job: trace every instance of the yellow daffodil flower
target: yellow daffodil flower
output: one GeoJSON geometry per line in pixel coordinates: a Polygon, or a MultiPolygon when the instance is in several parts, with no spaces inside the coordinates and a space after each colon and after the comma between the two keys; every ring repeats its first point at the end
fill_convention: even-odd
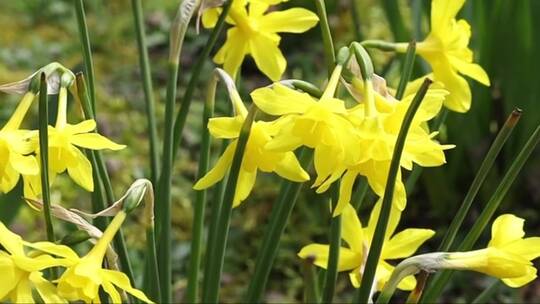
{"type": "Polygon", "coordinates": [[[109,225],[101,237],[87,255],[81,258],[71,249],[65,246],[53,248],[50,247],[47,242],[32,244],[33,248],[64,258],[66,270],[57,281],[57,291],[60,296],[69,301],[83,301],[86,303],[99,303],[99,293],[100,286],[111,297],[112,303],[123,303],[117,288],[124,290],[145,303],[153,303],[143,292],[131,286],[128,276],[121,272],[102,268],[103,260],[109,245],[120,228],[127,215],[124,211],[119,211],[109,225]]]}
{"type": "MultiPolygon", "coordinates": [[[[273,81],[279,80],[286,67],[286,61],[279,47],[280,37],[277,33],[302,33],[316,25],[318,18],[314,13],[302,8],[293,8],[282,11],[272,11],[265,14],[269,6],[281,2],[277,0],[236,0],[230,10],[226,22],[234,26],[227,31],[227,40],[215,56],[214,61],[219,64],[223,64],[224,69],[231,75],[235,77],[246,55],[251,54],[258,68],[273,81]]],[[[214,27],[219,14],[217,9],[210,9],[203,14],[203,25],[208,28],[214,27]]]]}
{"type": "MultiPolygon", "coordinates": [[[[272,151],[266,148],[267,145],[282,127],[284,120],[278,120],[273,122],[256,121],[252,124],[252,128],[247,142],[245,151],[239,174],[237,186],[233,203],[235,207],[245,200],[253,188],[258,170],[265,172],[274,172],[286,179],[297,182],[303,182],[309,180],[309,175],[302,168],[293,152],[289,151],[272,151]]],[[[197,190],[208,188],[222,179],[231,165],[242,125],[247,115],[247,110],[243,104],[237,92],[233,89],[231,97],[237,116],[233,117],[223,117],[210,119],[208,126],[209,131],[214,137],[219,138],[234,139],[228,146],[213,168],[195,184],[193,188],[197,190]]]]}
{"type": "Polygon", "coordinates": [[[313,186],[318,186],[328,178],[336,169],[346,164],[356,163],[353,159],[354,151],[359,148],[358,135],[353,125],[346,118],[347,110],[343,101],[333,97],[338,83],[342,68],[339,64],[334,71],[324,92],[319,101],[313,99],[310,95],[293,90],[278,83],[274,84],[272,88],[262,88],[254,91],[251,95],[255,104],[264,112],[276,116],[282,116],[281,120],[285,121],[281,130],[266,146],[269,150],[282,152],[291,151],[303,145],[314,149],[314,165],[318,176],[313,186]]]}
{"type": "MultiPolygon", "coordinates": [[[[334,211],[335,216],[340,214],[341,210],[350,202],[353,185],[358,175],[366,176],[370,186],[379,197],[383,197],[393,152],[403,119],[420,85],[419,79],[410,83],[405,92],[405,97],[400,101],[396,100],[387,90],[384,84],[378,83],[374,85],[378,89],[367,88],[373,92],[365,92],[364,83],[355,77],[352,82],[352,89],[357,93],[353,96],[361,97],[363,102],[348,111],[348,120],[352,122],[360,135],[358,144],[360,148],[354,150],[357,154],[354,158],[357,163],[347,166],[342,166],[333,173],[321,186],[316,192],[324,192],[335,181],[341,177],[339,200],[334,211]],[[369,105],[368,95],[373,95],[372,105],[369,105]]],[[[444,99],[448,92],[440,88],[433,88],[428,90],[421,105],[414,118],[408,133],[401,159],[401,167],[412,171],[413,163],[425,167],[439,166],[445,163],[444,150],[454,147],[453,145],[442,145],[433,139],[438,132],[429,133],[427,123],[439,113],[444,99]]],[[[393,202],[399,210],[404,210],[406,203],[406,191],[401,179],[401,174],[398,170],[393,202]]]]}
{"type": "MultiPolygon", "coordinates": [[[[0,245],[3,247],[0,250],[0,273],[2,276],[2,282],[0,285],[0,301],[10,300],[13,303],[35,303],[32,294],[32,289],[35,288],[42,300],[46,303],[66,303],[68,302],[57,294],[55,285],[43,278],[42,270],[53,267],[62,266],[66,263],[60,259],[56,259],[47,254],[26,254],[24,247],[29,244],[24,242],[20,236],[10,231],[4,224],[0,222],[0,245]]],[[[66,246],[61,246],[49,243],[48,247],[56,247],[61,248],[66,246]]]]}
{"type": "Polygon", "coordinates": [[[38,164],[35,157],[29,154],[33,153],[33,148],[29,141],[30,135],[30,131],[24,130],[20,130],[19,128],[27,112],[35,97],[35,93],[27,92],[18,105],[15,111],[9,120],[0,131],[0,192],[6,193],[13,189],[19,180],[20,175],[31,175],[38,174],[39,170],[38,164]]]}
{"type": "MultiPolygon", "coordinates": [[[[115,143],[98,133],[92,132],[96,127],[96,121],[89,119],[74,125],[67,123],[66,113],[67,111],[67,88],[60,88],[59,99],[58,114],[55,127],[48,126],[49,154],[49,169],[53,179],[55,174],[59,174],[67,170],[70,177],[79,185],[88,191],[92,192],[94,188],[91,163],[78,147],[95,150],[109,149],[112,150],[122,150],[126,145],[120,145],[115,143]]],[[[30,197],[34,197],[41,193],[41,188],[39,175],[29,175],[25,177],[25,196],[30,197]]],[[[36,130],[34,133],[34,143],[36,151],[39,155],[38,140],[38,134],[36,130]]]]}
{"type": "MultiPolygon", "coordinates": [[[[490,85],[489,77],[480,65],[473,63],[473,53],[468,47],[471,34],[470,25],[463,19],[456,21],[456,16],[466,0],[433,0],[431,11],[431,31],[425,40],[417,44],[416,50],[432,67],[434,80],[442,82],[447,90],[450,92],[445,101],[445,106],[453,111],[460,112],[467,112],[471,105],[471,91],[468,83],[460,74],[468,76],[487,86],[490,85]]],[[[407,43],[400,43],[397,47],[398,51],[405,52],[407,48],[407,43]]]]}
{"type": "Polygon", "coordinates": [[[524,223],[523,219],[511,214],[503,214],[496,219],[492,226],[492,237],[487,248],[468,252],[461,252],[449,253],[444,262],[447,268],[471,270],[481,272],[499,278],[507,285],[515,288],[520,287],[534,280],[537,276],[537,271],[531,261],[540,256],[540,237],[532,237],[524,238],[525,234],[523,229],[524,223]]]}
{"type": "MultiPolygon", "coordinates": [[[[355,288],[359,287],[364,266],[372,239],[380,209],[381,202],[379,201],[375,206],[373,210],[367,227],[363,228],[354,208],[349,204],[344,207],[342,215],[342,237],[348,247],[341,247],[339,256],[338,271],[350,271],[349,275],[351,282],[355,288]]],[[[410,228],[393,235],[400,218],[400,213],[396,208],[392,208],[384,244],[379,262],[377,268],[375,278],[375,286],[376,290],[381,290],[384,285],[388,280],[394,268],[387,260],[400,259],[410,256],[427,240],[434,235],[434,231],[427,229],[410,228]]],[[[310,258],[314,259],[314,264],[325,269],[328,263],[329,249],[329,245],[321,244],[311,244],[302,248],[298,254],[299,257],[305,259],[310,258]]],[[[403,290],[411,290],[415,287],[416,283],[414,276],[407,276],[397,287],[403,290]]]]}

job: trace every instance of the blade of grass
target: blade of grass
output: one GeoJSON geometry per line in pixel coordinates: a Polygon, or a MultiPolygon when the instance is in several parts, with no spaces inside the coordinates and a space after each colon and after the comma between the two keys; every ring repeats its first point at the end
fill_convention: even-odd
{"type": "Polygon", "coordinates": [[[359,0],[351,0],[351,15],[353,23],[354,36],[357,42],[358,41],[359,42],[363,40],[363,37],[361,29],[361,24],[360,20],[358,4],[359,0]]]}
{"type": "MultiPolygon", "coordinates": [[[[202,252],[202,245],[204,222],[204,218],[206,202],[206,189],[196,192],[196,198],[194,204],[194,215],[192,232],[191,251],[191,259],[189,269],[186,297],[187,303],[194,303],[198,302],[198,297],[199,275],[202,252]]],[[[209,119],[213,116],[216,88],[218,79],[213,76],[208,86],[207,96],[203,112],[202,122],[203,130],[201,142],[201,146],[198,171],[198,178],[201,178],[208,170],[210,151],[210,135],[207,127],[209,119]]]]}
{"type": "Polygon", "coordinates": [[[458,231],[462,224],[480,188],[488,174],[496,159],[520,118],[521,116],[521,110],[515,109],[510,115],[501,129],[490,148],[485,157],[457,213],[454,217],[437,251],[450,251],[458,231]]]}
{"type": "MultiPolygon", "coordinates": [[[[302,187],[302,183],[283,181],[281,187],[280,193],[276,202],[273,207],[268,223],[265,229],[263,241],[256,260],[254,273],[251,278],[246,297],[244,302],[253,303],[262,301],[262,296],[274,261],[279,247],[279,242],[284,231],[288,220],[297,201],[300,191],[302,187]]],[[[299,156],[300,165],[305,168],[310,166],[314,154],[306,149],[301,149],[299,156]]]]}
{"type": "Polygon", "coordinates": [[[314,258],[308,258],[302,262],[302,268],[304,276],[304,303],[319,303],[319,292],[317,279],[315,269],[313,262],[314,262],[314,258]]]}
{"type": "Polygon", "coordinates": [[[244,153],[251,130],[251,128],[257,108],[252,105],[244,122],[242,127],[233,158],[223,199],[222,208],[217,224],[217,229],[218,233],[216,236],[213,255],[215,257],[211,260],[209,272],[210,276],[207,281],[206,292],[203,296],[203,303],[217,303],[219,299],[219,290],[223,266],[232,210],[233,203],[244,153]]]}
{"type": "Polygon", "coordinates": [[[143,19],[143,12],[141,0],[132,0],[132,4],[133,14],[137,39],[137,44],[139,56],[139,63],[142,77],[143,89],[145,96],[144,101],[145,101],[148,130],[150,155],[150,164],[151,180],[153,184],[157,184],[159,173],[159,163],[158,138],[155,117],[155,103],[153,93],[153,88],[151,76],[151,71],[146,43],[145,29],[143,19]]]}
{"type": "MultiPolygon", "coordinates": [[[[481,213],[465,238],[457,249],[459,251],[466,251],[471,250],[474,245],[489,222],[500,204],[503,200],[515,179],[530,155],[533,151],[540,140],[540,126],[538,126],[527,142],[517,156],[481,213]]],[[[453,271],[444,271],[437,274],[429,285],[419,303],[432,303],[442,293],[443,289],[453,275],[453,271]]]]}
{"type": "MultiPolygon", "coordinates": [[[[338,267],[341,243],[341,215],[332,217],[330,227],[330,239],[329,254],[324,287],[322,295],[322,303],[332,303],[335,291],[335,286],[337,281],[338,267]]],[[[337,182],[332,185],[332,195],[331,202],[334,209],[339,198],[339,183],[337,182]]]]}
{"type": "Polygon", "coordinates": [[[410,104],[403,121],[396,141],[393,153],[392,159],[389,170],[383,199],[379,216],[372,241],[369,247],[369,251],[358,294],[360,303],[367,303],[371,294],[371,290],[373,285],[376,269],[379,261],[390,214],[394,189],[398,171],[400,167],[401,154],[402,154],[409,128],[416,113],[432,81],[427,77],[410,104]]]}
{"type": "Polygon", "coordinates": [[[498,279],[494,279],[491,284],[478,295],[471,303],[474,304],[490,303],[491,302],[493,297],[501,285],[501,281],[498,279]]]}

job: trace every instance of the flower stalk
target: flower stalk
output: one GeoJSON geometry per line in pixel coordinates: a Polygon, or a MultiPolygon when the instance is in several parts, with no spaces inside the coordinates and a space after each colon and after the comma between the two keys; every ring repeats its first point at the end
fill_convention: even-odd
{"type": "Polygon", "coordinates": [[[229,229],[233,203],[241,165],[244,155],[244,153],[251,130],[251,128],[257,108],[252,105],[244,122],[238,140],[235,150],[227,184],[223,198],[222,208],[220,214],[216,227],[218,232],[215,242],[214,253],[215,257],[207,267],[210,267],[210,277],[207,282],[206,291],[203,297],[202,301],[206,303],[217,303],[219,300],[219,289],[224,261],[226,245],[229,229]]]}
{"type": "Polygon", "coordinates": [[[151,72],[149,61],[148,51],[146,45],[146,38],[143,17],[143,10],[141,0],[132,0],[132,5],[135,28],[137,39],[137,44],[139,56],[139,64],[142,77],[143,89],[145,96],[144,100],[145,102],[148,130],[150,154],[150,163],[151,181],[155,184],[157,184],[159,173],[159,156],[158,139],[155,116],[155,103],[154,99],[151,72]]]}
{"type": "Polygon", "coordinates": [[[328,73],[328,76],[330,76],[334,68],[335,62],[335,50],[332,38],[329,24],[326,9],[324,0],[316,0],[315,2],[317,10],[317,13],[319,17],[320,27],[322,33],[322,37],[325,57],[328,73]]]}
{"type": "Polygon", "coordinates": [[[376,268],[379,261],[392,205],[392,200],[398,171],[400,167],[401,156],[409,129],[415,114],[419,107],[432,81],[428,78],[426,78],[410,105],[406,113],[400,128],[399,134],[396,141],[386,183],[381,209],[368,255],[358,294],[360,303],[367,303],[370,297],[375,275],[376,268]]]}

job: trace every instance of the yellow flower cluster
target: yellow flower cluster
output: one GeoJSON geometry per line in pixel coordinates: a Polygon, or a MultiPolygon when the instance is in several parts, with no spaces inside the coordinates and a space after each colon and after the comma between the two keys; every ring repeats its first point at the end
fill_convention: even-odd
{"type": "Polygon", "coordinates": [[[102,268],[103,261],[107,248],[126,217],[125,211],[120,211],[91,250],[85,256],[81,257],[69,247],[48,242],[42,242],[30,243],[25,241],[18,235],[12,232],[0,222],[0,271],[3,276],[3,282],[0,287],[0,301],[8,300],[14,303],[35,303],[32,293],[33,288],[37,291],[42,301],[46,303],[68,303],[68,301],[82,301],[86,303],[100,303],[98,290],[102,288],[111,298],[113,303],[122,303],[121,297],[117,288],[124,290],[145,303],[154,303],[142,292],[133,288],[127,276],[121,272],[102,268]],[[58,280],[52,282],[43,278],[43,271],[52,267],[66,268],[58,280]],[[28,252],[25,248],[29,248],[28,252]]]}
{"type": "MultiPolygon", "coordinates": [[[[67,123],[67,98],[68,90],[64,85],[59,88],[58,103],[58,112],[55,126],[48,126],[49,158],[49,180],[51,184],[57,175],[67,170],[70,177],[79,185],[88,191],[93,191],[94,188],[91,163],[79,148],[98,150],[104,149],[119,150],[126,146],[115,143],[101,135],[92,131],[96,129],[96,122],[92,119],[83,121],[74,125],[67,123]]],[[[0,151],[2,156],[0,160],[0,192],[6,193],[13,189],[22,175],[24,182],[24,195],[29,198],[34,198],[41,193],[39,157],[40,152],[39,145],[39,134],[37,130],[31,130],[21,129],[21,125],[29,109],[36,97],[36,93],[30,91],[25,94],[7,123],[0,130],[0,151]]]]}

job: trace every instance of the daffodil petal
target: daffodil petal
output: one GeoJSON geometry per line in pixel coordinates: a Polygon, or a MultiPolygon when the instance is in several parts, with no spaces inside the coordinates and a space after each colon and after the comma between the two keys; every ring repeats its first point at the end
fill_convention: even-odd
{"type": "Polygon", "coordinates": [[[9,161],[15,170],[24,175],[35,175],[39,173],[39,167],[36,158],[33,156],[24,156],[17,153],[10,153],[9,157],[10,159],[9,161]]]}
{"type": "Polygon", "coordinates": [[[13,303],[35,303],[34,299],[33,299],[31,286],[29,281],[28,278],[22,278],[17,285],[16,289],[12,292],[12,294],[11,299],[13,303]]]}
{"type": "Polygon", "coordinates": [[[71,137],[71,143],[80,147],[95,150],[107,149],[114,150],[120,150],[125,148],[125,145],[117,144],[105,137],[97,133],[83,133],[79,134],[76,134],[71,137]]]}
{"type": "Polygon", "coordinates": [[[276,82],[271,89],[267,87],[258,89],[252,92],[251,95],[253,101],[259,109],[268,114],[278,116],[286,114],[299,113],[305,112],[309,107],[315,103],[315,100],[306,93],[299,92],[286,87],[276,82]]]}
{"type": "Polygon", "coordinates": [[[92,119],[88,119],[74,125],[69,124],[64,127],[70,132],[68,133],[74,134],[87,133],[96,129],[96,124],[95,120],[92,119]]]}
{"type": "Polygon", "coordinates": [[[106,280],[104,280],[102,284],[102,286],[104,290],[110,297],[112,301],[112,303],[122,303],[122,301],[119,293],[116,289],[113,284],[106,280]]]}
{"type": "MultiPolygon", "coordinates": [[[[314,259],[314,264],[322,268],[326,269],[328,262],[329,246],[321,244],[311,244],[302,248],[298,254],[299,258],[307,259],[309,258],[314,259]]],[[[338,265],[338,271],[344,271],[353,269],[360,266],[362,262],[361,255],[355,252],[348,248],[340,247],[340,253],[338,265]]]]}
{"type": "Polygon", "coordinates": [[[216,138],[225,138],[230,139],[238,137],[244,120],[241,116],[237,116],[233,117],[227,117],[211,118],[208,123],[208,129],[211,134],[216,138]]]}
{"type": "Polygon", "coordinates": [[[249,50],[258,68],[273,81],[278,81],[281,77],[286,67],[286,61],[282,53],[274,39],[265,35],[259,34],[257,35],[253,35],[249,41],[249,50]]]}
{"type": "Polygon", "coordinates": [[[238,71],[241,65],[248,50],[248,45],[245,39],[242,35],[237,28],[230,28],[227,33],[227,39],[223,46],[218,52],[214,58],[216,63],[222,63],[224,70],[234,78],[235,78],[238,71]]]}
{"type": "Polygon", "coordinates": [[[431,6],[431,23],[432,31],[439,31],[450,23],[452,19],[456,17],[457,14],[464,4],[465,0],[433,0],[431,6]]]}
{"type": "Polygon", "coordinates": [[[533,260],[540,257],[540,237],[530,237],[514,241],[504,246],[504,250],[510,251],[512,253],[524,257],[529,260],[533,260]]]}
{"type": "Polygon", "coordinates": [[[340,185],[339,198],[334,211],[333,212],[333,216],[339,215],[346,207],[350,205],[351,196],[354,183],[358,173],[354,171],[348,170],[342,177],[340,185]]]}
{"type": "Polygon", "coordinates": [[[90,162],[82,152],[73,146],[72,150],[75,155],[76,164],[70,165],[67,169],[69,176],[79,185],[88,191],[93,193],[94,187],[92,172],[92,167],[90,162]]]}
{"type": "Polygon", "coordinates": [[[4,248],[6,250],[13,255],[24,255],[24,251],[22,242],[22,238],[18,235],[12,232],[0,221],[0,243],[4,248]]]}
{"type": "Polygon", "coordinates": [[[462,113],[466,112],[470,109],[472,96],[469,85],[465,79],[456,72],[453,68],[446,64],[433,67],[434,71],[435,79],[444,83],[445,87],[450,93],[446,98],[444,104],[446,107],[453,111],[462,113]]]}
{"type": "Polygon", "coordinates": [[[398,233],[391,237],[389,241],[385,243],[382,255],[382,259],[396,259],[408,257],[414,254],[419,247],[427,240],[435,234],[434,230],[426,229],[408,228],[398,233]]]}
{"type": "Polygon", "coordinates": [[[31,281],[38,292],[44,303],[66,303],[68,301],[58,295],[56,290],[56,286],[50,282],[43,278],[42,273],[37,271],[31,273],[29,277],[30,281],[31,281]]]}
{"type": "Polygon", "coordinates": [[[113,284],[137,298],[142,301],[146,303],[155,303],[151,300],[141,291],[132,287],[128,277],[124,273],[105,269],[103,269],[102,274],[105,278],[113,284]]]}
{"type": "Polygon", "coordinates": [[[233,207],[236,207],[240,205],[242,201],[244,201],[249,195],[254,186],[257,174],[257,170],[251,171],[240,170],[240,175],[239,173],[238,180],[236,190],[233,202],[233,207]]]}
{"type": "Polygon", "coordinates": [[[285,152],[283,159],[278,163],[275,169],[275,172],[282,177],[295,182],[304,182],[310,179],[309,175],[301,166],[294,153],[292,152],[285,152]]]}
{"type": "Polygon", "coordinates": [[[514,288],[518,288],[523,286],[534,280],[537,276],[537,271],[535,267],[530,266],[526,268],[528,269],[528,270],[527,274],[519,277],[502,279],[503,282],[508,286],[514,288]]]}
{"type": "Polygon", "coordinates": [[[503,214],[496,218],[492,225],[492,229],[491,232],[492,236],[490,241],[489,246],[493,246],[499,248],[503,248],[507,244],[513,241],[522,239],[526,235],[523,229],[524,223],[524,219],[518,217],[512,214],[503,214]]]}
{"type": "Polygon", "coordinates": [[[486,86],[490,86],[490,82],[489,77],[483,68],[479,65],[474,63],[470,63],[456,58],[450,58],[451,63],[460,73],[469,77],[476,80],[482,84],[486,86]]]}
{"type": "Polygon", "coordinates": [[[75,261],[79,259],[77,253],[67,246],[44,241],[42,242],[36,242],[34,243],[24,242],[24,245],[37,250],[50,254],[69,259],[75,261]]]}
{"type": "Polygon", "coordinates": [[[344,208],[342,214],[342,237],[349,246],[354,252],[364,252],[363,244],[364,242],[364,238],[362,226],[355,209],[348,203],[344,208]]]}
{"type": "Polygon", "coordinates": [[[234,141],[228,145],[224,152],[220,157],[217,162],[215,166],[201,178],[197,181],[193,187],[193,189],[197,190],[201,190],[210,187],[222,179],[231,165],[234,154],[236,147],[236,141],[234,141]]]}
{"type": "Polygon", "coordinates": [[[275,33],[279,32],[300,33],[304,32],[316,25],[319,19],[316,14],[306,9],[300,8],[293,8],[282,11],[277,11],[269,13],[261,17],[259,21],[259,26],[267,31],[275,33]]]}

